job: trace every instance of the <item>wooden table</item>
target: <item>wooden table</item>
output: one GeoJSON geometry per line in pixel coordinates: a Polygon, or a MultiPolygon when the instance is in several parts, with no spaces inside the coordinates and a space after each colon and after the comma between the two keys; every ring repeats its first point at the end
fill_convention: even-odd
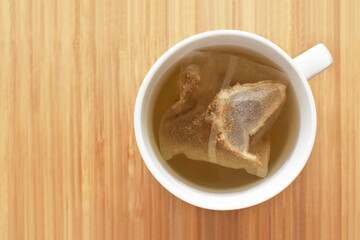
{"type": "Polygon", "coordinates": [[[257,239],[360,239],[360,13],[360,1],[317,0],[311,1],[205,1],[134,1],[128,0],[98,1],[94,0],[62,1],[31,0],[23,1],[0,0],[0,239],[257,239]],[[146,73],[159,56],[176,43],[194,34],[215,29],[238,29],[262,35],[277,44],[293,57],[321,41],[328,47],[334,58],[334,65],[310,81],[316,104],[318,117],[317,137],[311,157],[299,177],[284,191],[269,201],[248,209],[220,212],[201,209],[190,205],[176,198],[167,191],[152,177],[142,160],[135,141],[133,126],[133,112],[137,92],[146,73]]]}

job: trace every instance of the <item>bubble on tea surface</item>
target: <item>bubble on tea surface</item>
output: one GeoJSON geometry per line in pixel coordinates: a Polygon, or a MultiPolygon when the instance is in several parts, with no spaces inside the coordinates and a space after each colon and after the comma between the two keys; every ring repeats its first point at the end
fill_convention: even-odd
{"type": "Polygon", "coordinates": [[[163,157],[167,160],[183,152],[189,159],[206,161],[232,168],[243,168],[249,173],[262,177],[266,177],[268,161],[270,154],[270,141],[268,135],[268,130],[276,119],[286,99],[286,86],[282,83],[286,82],[286,76],[280,71],[275,68],[257,63],[237,56],[215,52],[197,51],[186,56],[182,62],[178,83],[178,99],[168,110],[162,118],[159,132],[160,148],[163,157]]]}

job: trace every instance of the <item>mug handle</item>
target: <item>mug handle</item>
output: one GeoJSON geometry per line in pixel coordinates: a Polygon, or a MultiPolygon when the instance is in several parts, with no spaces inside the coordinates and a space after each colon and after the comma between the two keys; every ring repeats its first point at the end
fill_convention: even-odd
{"type": "Polygon", "coordinates": [[[318,44],[293,59],[294,64],[297,66],[304,75],[307,80],[308,80],[321,72],[327,68],[333,63],[333,59],[330,53],[326,47],[322,44],[318,44]]]}

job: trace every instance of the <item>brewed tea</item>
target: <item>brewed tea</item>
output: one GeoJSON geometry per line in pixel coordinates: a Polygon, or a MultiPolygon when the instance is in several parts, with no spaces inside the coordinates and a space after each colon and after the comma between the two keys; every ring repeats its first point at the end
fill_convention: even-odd
{"type": "MultiPolygon", "coordinates": [[[[222,54],[230,51],[226,49],[213,49],[209,51],[202,51],[189,58],[185,59],[185,67],[179,66],[164,76],[165,82],[159,94],[155,104],[154,119],[154,130],[157,142],[159,144],[159,132],[161,120],[168,109],[173,108],[176,112],[171,116],[177,116],[194,110],[194,104],[201,102],[207,107],[221,89],[233,89],[236,84],[249,85],[269,86],[276,85],[275,81],[279,81],[279,86],[289,85],[286,74],[279,70],[274,63],[256,53],[247,50],[233,51],[229,54],[222,54]],[[200,82],[196,73],[201,70],[204,72],[204,66],[209,66],[209,62],[216,65],[206,72],[206,81],[200,82]],[[197,99],[192,99],[188,96],[198,84],[205,84],[199,91],[197,99]],[[188,105],[176,106],[175,102],[182,102],[181,98],[186,99],[188,105]],[[181,80],[181,71],[187,70],[185,77],[181,80]],[[213,55],[216,54],[215,60],[209,57],[209,53],[213,55]],[[230,68],[233,77],[228,77],[230,68]],[[231,69],[231,63],[236,67],[231,69]],[[246,71],[240,69],[246,67],[246,71]]],[[[206,158],[207,162],[196,161],[206,156],[202,152],[206,151],[208,157],[210,147],[204,147],[210,145],[210,134],[199,130],[196,134],[196,141],[192,144],[189,137],[184,141],[189,147],[176,153],[179,147],[171,147],[171,141],[166,140],[166,146],[176,150],[168,156],[164,155],[165,159],[172,158],[166,162],[185,180],[196,184],[213,188],[234,188],[260,179],[251,175],[240,169],[231,169],[232,165],[227,163],[218,165],[221,161],[213,163],[206,158]],[[203,140],[201,140],[201,132],[203,132],[203,140]],[[201,154],[192,154],[200,151],[201,154]],[[187,149],[191,150],[189,155],[187,149]]],[[[292,144],[293,135],[297,135],[297,106],[291,85],[287,91],[287,100],[279,116],[269,134],[261,135],[261,139],[257,139],[255,146],[261,143],[265,150],[270,137],[271,147],[270,160],[269,164],[270,174],[280,165],[280,161],[285,159],[287,146],[292,144]]],[[[267,161],[266,164],[266,171],[247,171],[261,177],[265,177],[267,170],[267,161]]],[[[217,158],[227,158],[217,150],[217,158]]],[[[202,129],[211,129],[211,126],[206,126],[202,129]]],[[[184,129],[180,129],[182,136],[187,133],[182,133],[184,129]]],[[[180,121],[188,121],[184,118],[180,121]]],[[[252,93],[242,92],[251,95],[252,93]]],[[[162,150],[167,149],[162,146],[162,150]]]]}

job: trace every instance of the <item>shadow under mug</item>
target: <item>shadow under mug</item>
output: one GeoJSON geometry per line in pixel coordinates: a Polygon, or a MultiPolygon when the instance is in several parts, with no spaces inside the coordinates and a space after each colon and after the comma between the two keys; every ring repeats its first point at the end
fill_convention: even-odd
{"type": "Polygon", "coordinates": [[[316,112],[313,96],[307,80],[329,67],[333,61],[330,53],[323,44],[319,44],[310,49],[293,59],[288,56],[285,52],[273,43],[263,37],[247,32],[232,30],[216,30],[195,35],[180,42],[171,48],[158,59],[147,74],[140,88],[136,101],[134,117],[134,125],[137,144],[144,161],[152,174],[166,189],[179,198],[198,207],[217,210],[229,210],[245,208],[261,203],[276,195],[287,187],[300,173],[307,161],[313,148],[316,132],[316,112]],[[254,51],[271,60],[287,74],[297,102],[299,107],[299,133],[290,154],[280,167],[272,174],[251,187],[228,193],[206,191],[187,184],[176,177],[163,165],[164,161],[153,138],[151,122],[155,93],[161,85],[160,80],[167,71],[184,57],[187,53],[199,49],[217,46],[224,46],[244,48],[254,51]]]}

